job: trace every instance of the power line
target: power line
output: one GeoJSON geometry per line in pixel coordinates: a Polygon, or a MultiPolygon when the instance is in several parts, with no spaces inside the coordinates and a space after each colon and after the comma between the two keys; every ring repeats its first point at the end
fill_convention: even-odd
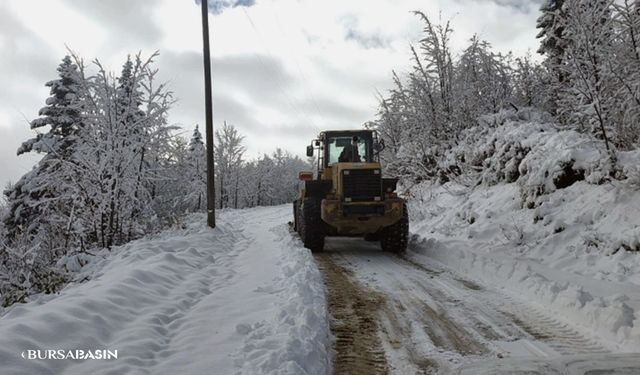
{"type": "MultiPolygon", "coordinates": [[[[310,96],[315,109],[322,121],[326,123],[323,115],[318,105],[314,92],[310,89],[310,85],[308,84],[308,80],[305,74],[301,68],[298,60],[295,54],[292,53],[292,56],[298,70],[303,80],[304,85],[307,92],[310,96]]],[[[281,24],[275,4],[270,2],[271,10],[279,30],[283,37],[287,37],[282,29],[281,24]]],[[[292,50],[287,50],[290,52],[292,50]]]]}
{"type": "MultiPolygon", "coordinates": [[[[306,120],[319,132],[319,128],[312,119],[301,110],[294,105],[295,101],[289,96],[284,88],[276,78],[269,75],[272,80],[288,103],[295,112],[306,120]]],[[[241,11],[243,11],[263,47],[268,55],[272,61],[275,61],[275,58],[262,38],[260,32],[245,8],[243,6],[241,11]]],[[[269,69],[267,68],[266,64],[260,55],[256,53],[254,53],[263,67],[264,71],[268,73],[269,69]]]]}

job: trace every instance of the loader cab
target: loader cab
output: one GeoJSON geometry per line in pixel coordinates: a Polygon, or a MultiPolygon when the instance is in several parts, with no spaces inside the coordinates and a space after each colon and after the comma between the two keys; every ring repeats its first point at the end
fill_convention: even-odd
{"type": "Polygon", "coordinates": [[[320,134],[320,138],[321,150],[320,154],[322,157],[320,168],[325,168],[330,167],[338,163],[344,162],[371,163],[377,161],[377,155],[374,155],[374,143],[376,140],[373,131],[327,131],[320,134]]]}

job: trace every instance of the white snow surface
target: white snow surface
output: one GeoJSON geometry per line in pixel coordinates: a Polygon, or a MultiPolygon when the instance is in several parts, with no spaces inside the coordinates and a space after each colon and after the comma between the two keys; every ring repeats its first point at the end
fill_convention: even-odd
{"type": "Polygon", "coordinates": [[[638,167],[639,152],[618,152],[618,167],[629,177],[625,180],[607,180],[611,166],[599,144],[574,131],[561,131],[544,124],[511,122],[476,137],[476,143],[467,144],[466,159],[473,161],[474,157],[484,166],[479,178],[465,178],[442,185],[422,184],[411,189],[410,214],[413,239],[410,256],[423,263],[437,262],[485,285],[493,285],[519,298],[528,300],[606,345],[614,352],[640,352],[640,195],[638,167]],[[562,166],[568,164],[582,172],[584,178],[566,187],[557,187],[554,181],[562,172],[562,166]]]}
{"type": "Polygon", "coordinates": [[[89,281],[69,284],[59,295],[40,296],[31,302],[10,307],[0,318],[0,374],[85,374],[89,373],[192,374],[327,374],[331,372],[331,343],[324,285],[309,251],[290,235],[287,223],[290,215],[289,205],[275,208],[260,208],[223,212],[218,218],[218,226],[213,230],[206,226],[206,216],[199,214],[190,216],[182,229],[175,229],[116,248],[105,256],[80,270],[80,275],[89,281]],[[21,357],[22,351],[31,350],[118,350],[118,360],[28,360],[21,357]]]}

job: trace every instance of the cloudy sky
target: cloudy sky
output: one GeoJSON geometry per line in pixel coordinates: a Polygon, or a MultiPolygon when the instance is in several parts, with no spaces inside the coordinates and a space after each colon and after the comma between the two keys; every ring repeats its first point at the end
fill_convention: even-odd
{"type": "MultiPolygon", "coordinates": [[[[280,147],[302,156],[305,145],[323,128],[356,128],[374,117],[377,105],[375,93],[389,90],[391,68],[401,73],[409,68],[409,44],[420,40],[422,24],[410,11],[421,10],[433,18],[451,19],[456,33],[451,43],[458,52],[475,32],[497,49],[521,55],[537,48],[535,25],[540,0],[256,0],[252,6],[226,9],[221,14],[211,15],[214,86],[214,121],[217,126],[224,120],[235,125],[246,138],[247,154],[253,157],[280,147]]],[[[179,101],[172,110],[170,120],[184,128],[183,136],[189,136],[195,123],[204,124],[200,10],[193,0],[0,0],[0,187],[17,179],[32,167],[38,155],[15,156],[20,143],[34,135],[27,123],[37,115],[49,93],[43,83],[56,77],[56,69],[68,46],[88,61],[97,58],[116,73],[129,53],[161,51],[157,63],[162,79],[169,82],[179,101]]]]}

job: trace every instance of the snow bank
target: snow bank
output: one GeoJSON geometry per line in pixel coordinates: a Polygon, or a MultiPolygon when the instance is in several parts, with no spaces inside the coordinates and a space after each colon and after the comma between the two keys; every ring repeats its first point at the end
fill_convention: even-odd
{"type": "Polygon", "coordinates": [[[637,238],[638,224],[637,213],[640,208],[640,192],[631,193],[623,200],[615,193],[605,191],[611,186],[595,186],[581,183],[562,192],[548,196],[549,200],[541,205],[545,217],[540,219],[541,210],[524,210],[519,207],[520,193],[516,184],[477,188],[468,195],[456,195],[457,190],[451,185],[423,190],[433,198],[409,207],[413,215],[412,228],[416,236],[412,249],[419,260],[426,262],[437,260],[465,275],[515,292],[521,297],[537,302],[545,309],[555,309],[573,325],[580,324],[584,332],[606,339],[615,350],[636,351],[640,349],[640,253],[627,251],[621,245],[634,233],[633,238],[637,238]],[[425,255],[430,259],[420,258],[425,255]]]}
{"type": "Polygon", "coordinates": [[[257,373],[290,374],[328,374],[330,370],[330,338],[323,284],[309,252],[289,236],[287,224],[289,210],[287,206],[225,212],[220,216],[216,230],[206,228],[204,215],[193,215],[183,229],[170,231],[117,248],[79,271],[86,282],[69,284],[59,295],[42,296],[31,302],[9,308],[0,319],[0,361],[3,374],[24,373],[38,374],[135,373],[171,374],[180,373],[252,374],[257,373]],[[31,360],[21,358],[21,353],[30,350],[118,350],[118,360],[31,360]]]}
{"type": "Polygon", "coordinates": [[[450,161],[461,160],[479,167],[480,184],[470,187],[451,182],[440,186],[424,184],[413,189],[410,210],[414,237],[413,256],[421,262],[439,261],[473,278],[502,287],[516,295],[537,302],[541,308],[554,310],[563,319],[586,333],[605,340],[614,350],[640,351],[640,214],[640,191],[636,174],[640,159],[637,152],[619,153],[616,165],[607,158],[600,145],[573,131],[560,131],[547,124],[507,121],[490,131],[467,136],[467,142],[451,152],[450,161]],[[613,173],[623,173],[624,181],[610,178],[613,173]]]}

